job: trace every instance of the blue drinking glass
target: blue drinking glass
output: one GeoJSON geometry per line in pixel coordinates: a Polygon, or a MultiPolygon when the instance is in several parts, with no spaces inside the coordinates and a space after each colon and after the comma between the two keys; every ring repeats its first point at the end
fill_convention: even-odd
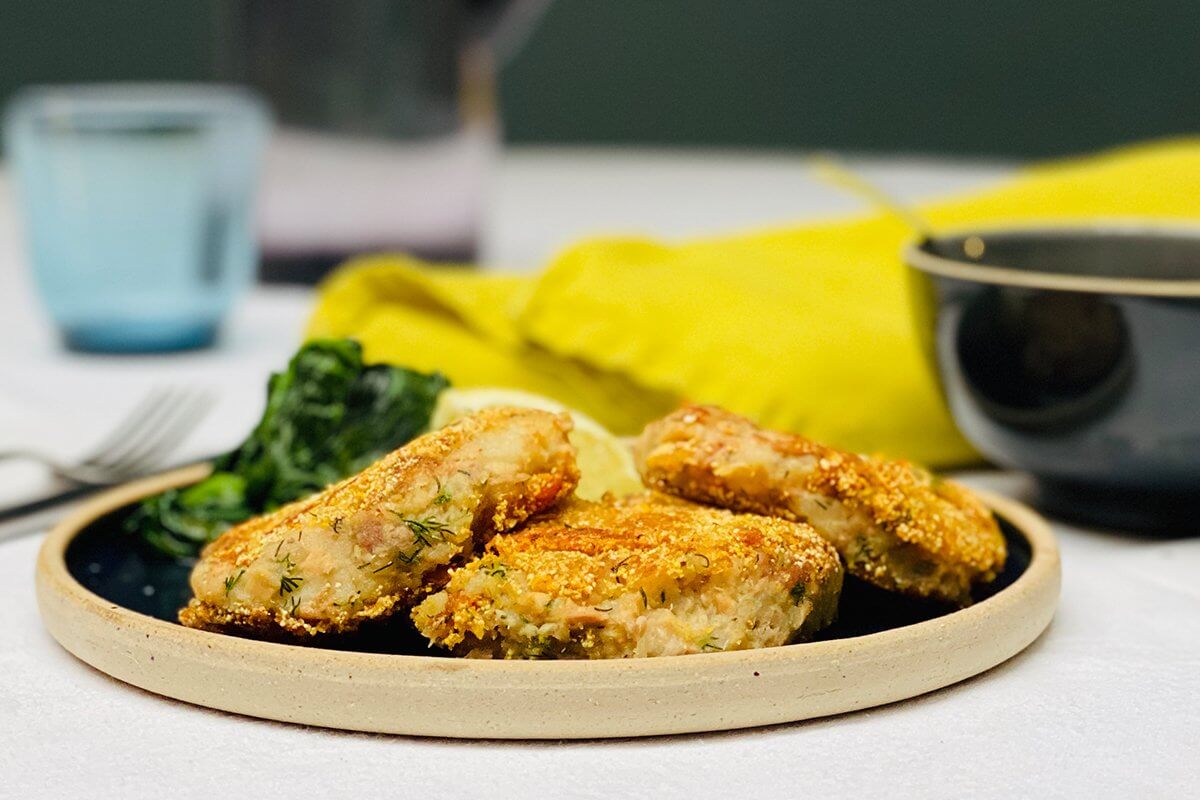
{"type": "Polygon", "coordinates": [[[253,223],[255,192],[270,121],[265,105],[248,91],[231,87],[179,85],[102,85],[96,86],[31,88],[20,92],[8,107],[5,122],[5,146],[23,209],[36,284],[68,347],[88,351],[135,352],[175,350],[209,345],[238,293],[252,281],[257,257],[253,223]]]}

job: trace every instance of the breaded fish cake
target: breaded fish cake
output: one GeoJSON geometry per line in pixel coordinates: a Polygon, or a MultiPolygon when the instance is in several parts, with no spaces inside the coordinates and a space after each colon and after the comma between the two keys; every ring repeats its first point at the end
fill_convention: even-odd
{"type": "Polygon", "coordinates": [[[447,427],[415,439],[358,474],[315,495],[230,529],[205,549],[190,578],[195,597],[180,613],[181,623],[193,627],[298,636],[355,630],[363,620],[387,616],[409,605],[444,580],[447,565],[470,557],[495,533],[507,531],[571,493],[579,480],[573,450],[566,437],[572,426],[568,416],[528,409],[494,408],[464,418],[447,427]]]}
{"type": "Polygon", "coordinates": [[[850,573],[883,588],[966,606],[970,601],[971,583],[992,581],[1006,559],[1005,541],[991,512],[969,491],[953,482],[936,480],[929,473],[905,462],[867,458],[829,448],[800,436],[761,429],[747,419],[713,406],[688,406],[648,425],[635,446],[635,458],[647,486],[698,502],[809,523],[839,549],[850,573]]]}
{"type": "Polygon", "coordinates": [[[636,496],[620,501],[590,502],[578,500],[508,535],[491,540],[485,554],[455,571],[445,589],[426,598],[412,613],[418,630],[433,642],[465,655],[516,658],[607,658],[673,655],[780,645],[828,625],[835,616],[843,571],[836,551],[807,525],[678,502],[660,502],[649,496],[636,496]]]}

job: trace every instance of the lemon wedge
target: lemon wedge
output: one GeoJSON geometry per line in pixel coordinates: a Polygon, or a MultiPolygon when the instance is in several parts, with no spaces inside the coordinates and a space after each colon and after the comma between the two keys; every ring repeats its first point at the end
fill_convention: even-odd
{"type": "Polygon", "coordinates": [[[431,419],[430,429],[440,428],[460,418],[484,409],[499,406],[511,406],[569,413],[574,423],[574,428],[569,437],[576,450],[581,479],[576,494],[583,499],[599,500],[607,491],[619,496],[643,490],[630,450],[623,442],[593,419],[546,397],[521,391],[501,388],[478,388],[456,389],[450,388],[440,394],[431,419]]]}

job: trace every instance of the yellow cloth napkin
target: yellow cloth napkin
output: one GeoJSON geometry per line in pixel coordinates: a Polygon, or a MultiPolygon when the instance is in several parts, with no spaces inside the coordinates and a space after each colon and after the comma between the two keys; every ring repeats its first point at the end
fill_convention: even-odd
{"type": "MultiPolygon", "coordinates": [[[[353,336],[363,341],[367,359],[443,371],[456,386],[511,386],[547,395],[591,415],[618,433],[631,433],[685,399],[719,404],[772,427],[795,431],[856,451],[881,452],[944,467],[977,458],[956,430],[939,395],[935,375],[920,345],[901,249],[911,232],[889,216],[873,214],[677,245],[634,239],[596,240],[570,248],[536,276],[501,276],[423,264],[400,256],[376,256],[350,261],[325,283],[308,331],[309,336],[353,336]]],[[[1172,220],[1200,218],[1200,139],[1157,143],[1029,169],[994,189],[926,206],[920,210],[936,228],[1080,221],[1102,218],[1172,220]]]]}

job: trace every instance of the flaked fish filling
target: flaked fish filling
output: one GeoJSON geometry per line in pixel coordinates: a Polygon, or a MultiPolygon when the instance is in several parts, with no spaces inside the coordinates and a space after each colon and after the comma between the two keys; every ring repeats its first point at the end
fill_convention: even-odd
{"type": "MultiPolygon", "coordinates": [[[[733,578],[704,587],[698,594],[662,589],[651,599],[651,592],[627,594],[595,607],[585,607],[568,600],[549,599],[542,608],[518,605],[494,612],[488,624],[456,638],[467,656],[508,658],[551,657],[563,658],[650,657],[778,646],[789,642],[815,611],[814,602],[768,578],[747,584],[733,578]]],[[[440,598],[421,610],[431,617],[444,608],[444,600],[440,598]]],[[[497,587],[483,586],[483,593],[493,593],[497,587]]]]}
{"type": "MultiPolygon", "coordinates": [[[[568,554],[570,579],[545,592],[546,575],[517,568],[493,551],[464,567],[446,590],[430,596],[413,611],[417,628],[430,640],[466,656],[488,658],[599,658],[668,656],[778,646],[803,637],[832,622],[843,576],[835,554],[825,544],[809,555],[818,560],[798,578],[797,551],[760,552],[734,558],[694,551],[678,554],[679,568],[639,574],[636,579],[619,579],[622,561],[611,567],[607,555],[568,554]]],[[[532,556],[543,561],[564,557],[550,550],[532,556]]]]}

